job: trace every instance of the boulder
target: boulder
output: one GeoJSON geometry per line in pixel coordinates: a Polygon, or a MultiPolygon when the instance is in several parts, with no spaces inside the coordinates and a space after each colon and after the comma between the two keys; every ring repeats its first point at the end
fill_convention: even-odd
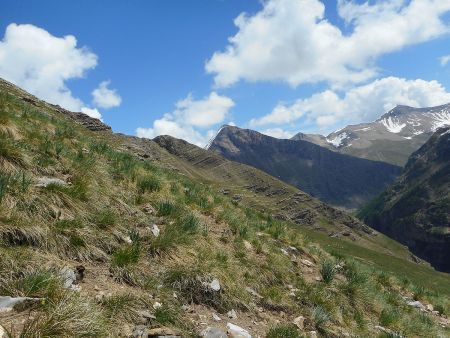
{"type": "Polygon", "coordinates": [[[236,325],[231,323],[227,323],[227,331],[230,338],[250,338],[252,337],[248,331],[236,325]]]}
{"type": "Polygon", "coordinates": [[[217,292],[220,291],[221,288],[220,283],[218,279],[214,278],[209,284],[209,288],[212,290],[217,292]]]}
{"type": "Polygon", "coordinates": [[[67,289],[72,289],[77,280],[77,276],[75,271],[71,268],[67,266],[63,268],[60,273],[60,276],[63,282],[63,287],[67,289]]]}
{"type": "Polygon", "coordinates": [[[202,337],[205,338],[226,338],[228,337],[226,332],[221,329],[213,327],[207,327],[201,334],[202,337]]]}

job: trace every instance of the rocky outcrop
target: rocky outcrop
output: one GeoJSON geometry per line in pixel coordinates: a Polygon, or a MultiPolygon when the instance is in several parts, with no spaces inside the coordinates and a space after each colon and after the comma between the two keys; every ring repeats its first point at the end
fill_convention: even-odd
{"type": "Polygon", "coordinates": [[[360,212],[359,216],[367,223],[376,229],[405,244],[416,255],[428,261],[436,268],[450,273],[450,214],[448,210],[450,203],[450,127],[438,129],[429,141],[410,157],[403,173],[393,185],[360,212]]]}

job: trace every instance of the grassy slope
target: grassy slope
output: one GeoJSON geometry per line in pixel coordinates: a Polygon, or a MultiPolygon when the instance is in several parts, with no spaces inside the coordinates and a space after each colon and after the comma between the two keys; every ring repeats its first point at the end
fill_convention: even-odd
{"type": "MultiPolygon", "coordinates": [[[[253,173],[244,167],[240,173],[234,172],[241,179],[219,180],[218,169],[211,172],[173,156],[152,144],[154,160],[142,161],[122,149],[127,142],[117,135],[90,132],[41,102],[36,107],[19,99],[17,90],[3,88],[0,94],[0,199],[0,295],[40,297],[46,299],[30,311],[0,314],[0,323],[19,337],[46,336],[50,337],[105,336],[110,332],[123,333],[140,320],[138,310],[149,309],[156,317],[152,324],[173,327],[183,331],[185,336],[196,334],[201,327],[195,314],[204,313],[209,318],[212,311],[223,313],[233,308],[239,312],[237,323],[257,334],[280,338],[282,332],[289,332],[293,338],[299,334],[289,324],[299,314],[306,316],[306,330],[318,330],[323,336],[341,336],[346,332],[366,337],[378,335],[373,326],[379,324],[412,336],[441,335],[448,333],[437,325],[434,318],[424,317],[403,304],[399,294],[413,295],[448,312],[448,277],[423,266],[413,265],[438,283],[427,286],[423,277],[408,267],[396,272],[394,262],[410,263],[359,246],[374,240],[374,248],[381,248],[379,236],[354,243],[333,239],[322,233],[288,222],[274,220],[245,206],[252,203],[272,210],[276,208],[264,194],[251,194],[242,187],[253,173]],[[62,267],[80,265],[86,266],[86,275],[80,293],[63,289],[60,274],[62,267]],[[215,191],[230,180],[236,185],[226,186],[246,195],[241,204],[235,203],[215,191]],[[72,184],[65,186],[53,184],[45,188],[35,186],[37,179],[44,176],[60,178],[72,184]],[[213,277],[219,279],[222,289],[218,294],[204,287],[213,277]],[[162,234],[156,238],[148,231],[151,224],[158,224],[162,234]],[[182,311],[182,305],[191,302],[194,314],[182,311]],[[302,258],[316,262],[312,268],[301,264],[302,258]],[[262,298],[250,295],[242,286],[255,290],[262,298]],[[298,248],[288,256],[281,252],[291,246],[298,248]],[[153,310],[154,301],[162,302],[163,308],[153,310]],[[251,324],[255,320],[262,323],[259,327],[251,324]],[[353,256],[362,258],[361,262],[354,262],[353,256]],[[178,170],[168,169],[169,164],[178,170]]],[[[388,248],[402,257],[400,246],[390,243],[388,248]]],[[[334,219],[321,220],[332,225],[334,219]]]]}

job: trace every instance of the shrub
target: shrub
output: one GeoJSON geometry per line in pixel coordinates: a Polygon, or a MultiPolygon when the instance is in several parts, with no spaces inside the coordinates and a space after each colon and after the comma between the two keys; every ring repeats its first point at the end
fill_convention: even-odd
{"type": "Polygon", "coordinates": [[[334,262],[333,262],[329,260],[326,260],[321,264],[320,269],[320,273],[324,282],[329,285],[333,280],[335,276],[336,272],[335,266],[334,262]]]}
{"type": "Polygon", "coordinates": [[[391,308],[386,308],[388,309],[383,309],[380,315],[380,325],[388,327],[397,322],[400,318],[400,313],[397,309],[391,308]]]}
{"type": "Polygon", "coordinates": [[[129,246],[123,247],[119,249],[115,252],[114,253],[112,257],[112,265],[116,267],[124,267],[137,263],[140,257],[140,249],[139,245],[134,244],[129,246]]]}
{"type": "Polygon", "coordinates": [[[161,181],[157,178],[153,176],[146,176],[138,179],[137,186],[140,193],[143,194],[148,191],[149,192],[153,192],[160,191],[162,187],[161,181]]]}
{"type": "Polygon", "coordinates": [[[292,325],[291,325],[280,324],[276,326],[271,328],[266,335],[267,338],[300,338],[300,336],[296,327],[292,325]]]}
{"type": "Polygon", "coordinates": [[[142,302],[134,296],[130,294],[122,294],[118,295],[113,295],[106,297],[101,301],[101,305],[104,310],[106,316],[109,320],[118,321],[122,320],[125,321],[129,321],[133,322],[137,319],[139,315],[137,309],[141,304],[142,302]]]}
{"type": "Polygon", "coordinates": [[[178,223],[178,225],[181,229],[183,231],[189,233],[195,233],[198,231],[200,223],[199,219],[194,215],[191,213],[186,216],[181,218],[178,223]]]}
{"type": "Polygon", "coordinates": [[[330,316],[326,310],[321,306],[315,306],[312,312],[312,318],[315,324],[315,325],[318,329],[322,329],[325,324],[329,321],[330,321],[330,316]]]}
{"type": "Polygon", "coordinates": [[[53,294],[59,290],[62,282],[51,272],[47,270],[35,269],[37,270],[26,270],[6,276],[0,278],[0,294],[25,297],[46,297],[53,294]]]}
{"type": "Polygon", "coordinates": [[[177,208],[174,203],[168,200],[160,202],[157,205],[157,209],[158,215],[163,216],[167,216],[176,214],[177,208]]]}
{"type": "Polygon", "coordinates": [[[154,314],[155,317],[157,322],[163,325],[171,324],[175,324],[177,320],[177,315],[176,311],[172,308],[166,305],[163,305],[163,306],[157,309],[154,314]]]}
{"type": "Polygon", "coordinates": [[[110,209],[104,209],[94,215],[92,221],[99,227],[103,229],[105,229],[110,226],[113,226],[116,222],[116,216],[114,212],[110,209]]]}
{"type": "Polygon", "coordinates": [[[26,322],[20,335],[21,338],[48,337],[56,338],[59,337],[97,337],[106,335],[105,324],[100,312],[96,305],[90,302],[76,293],[68,293],[58,299],[46,302],[43,311],[26,322]]]}

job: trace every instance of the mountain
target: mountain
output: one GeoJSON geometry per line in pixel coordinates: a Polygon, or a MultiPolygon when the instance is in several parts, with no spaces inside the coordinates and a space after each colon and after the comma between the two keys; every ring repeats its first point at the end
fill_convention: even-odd
{"type": "Polygon", "coordinates": [[[45,102],[0,79],[0,337],[224,337],[228,336],[293,337],[305,336],[334,337],[355,336],[372,337],[400,331],[407,337],[447,336],[449,323],[445,313],[450,303],[450,276],[435,271],[426,263],[418,260],[403,246],[352,217],[257,169],[227,160],[219,155],[174,138],[163,136],[150,140],[115,133],[103,122],[45,102]]]}
{"type": "Polygon", "coordinates": [[[401,170],[399,167],[390,164],[362,159],[337,153],[307,141],[278,139],[251,130],[230,126],[224,126],[220,131],[211,144],[209,149],[231,160],[247,164],[260,169],[290,184],[327,203],[351,209],[357,208],[367,202],[381,192],[388,184],[392,183],[401,170]]]}
{"type": "Polygon", "coordinates": [[[385,162],[400,166],[404,166],[410,155],[424,144],[439,127],[450,125],[450,104],[440,106],[427,108],[416,108],[405,106],[397,106],[382,116],[374,122],[348,126],[325,137],[318,135],[312,135],[299,133],[292,138],[294,140],[303,139],[341,153],[368,159],[385,162]]]}
{"type": "Polygon", "coordinates": [[[450,202],[450,127],[445,127],[440,129],[432,136],[430,140],[411,156],[406,165],[404,171],[394,184],[360,212],[360,217],[369,224],[380,231],[405,244],[417,255],[428,261],[439,270],[450,272],[450,214],[449,210],[450,202]]]}

